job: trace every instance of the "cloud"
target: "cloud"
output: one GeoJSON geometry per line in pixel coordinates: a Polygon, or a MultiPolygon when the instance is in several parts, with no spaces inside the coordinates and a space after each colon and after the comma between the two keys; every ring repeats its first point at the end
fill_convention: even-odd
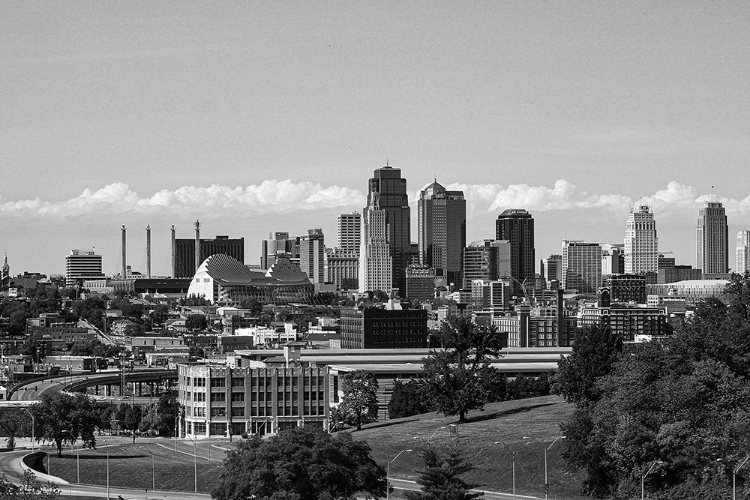
{"type": "MultiPolygon", "coordinates": [[[[273,179],[254,185],[233,187],[215,184],[207,186],[185,186],[172,190],[160,190],[147,197],[141,196],[123,182],[114,183],[95,190],[87,188],[77,197],[59,201],[43,200],[39,198],[11,201],[0,199],[0,217],[10,218],[37,217],[68,218],[88,215],[173,213],[203,216],[240,216],[248,214],[292,214],[296,212],[326,209],[359,210],[366,204],[366,195],[361,191],[343,186],[323,186],[318,183],[273,179]]],[[[509,208],[524,208],[533,213],[538,212],[590,209],[603,209],[625,214],[635,204],[648,204],[657,213],[680,212],[707,199],[707,195],[698,195],[696,188],[673,181],[664,188],[639,199],[616,193],[588,193],[565,179],[559,179],[551,186],[532,186],[525,184],[447,184],[446,189],[463,191],[467,202],[467,217],[499,212],[509,208]]],[[[728,213],[750,214],[750,195],[742,199],[726,198],[717,199],[726,207],[728,213]]],[[[410,204],[416,208],[420,190],[409,193],[410,204]]]]}

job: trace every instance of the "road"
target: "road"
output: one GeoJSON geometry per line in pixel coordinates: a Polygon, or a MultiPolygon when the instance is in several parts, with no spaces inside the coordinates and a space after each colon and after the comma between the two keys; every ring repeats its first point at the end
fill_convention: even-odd
{"type": "MultiPolygon", "coordinates": [[[[489,500],[535,499],[539,499],[540,497],[529,496],[525,495],[517,494],[515,496],[511,493],[505,493],[483,490],[472,490],[475,491],[480,491],[484,493],[484,499],[489,500]]],[[[414,481],[392,478],[389,481],[395,489],[399,489],[411,491],[420,491],[420,486],[414,481]]]]}
{"type": "MultiPolygon", "coordinates": [[[[152,499],[175,500],[207,500],[212,497],[208,494],[194,493],[181,491],[177,492],[171,492],[109,487],[109,498],[116,499],[120,496],[127,500],[147,500],[152,499]]],[[[102,486],[81,485],[71,484],[57,477],[35,472],[37,479],[44,483],[51,481],[59,487],[63,496],[88,496],[100,498],[107,498],[107,488],[102,486]]],[[[17,451],[0,453],[0,474],[5,474],[8,479],[17,484],[20,482],[16,479],[24,474],[21,464],[22,457],[30,452],[29,450],[19,450],[17,451]]]]}

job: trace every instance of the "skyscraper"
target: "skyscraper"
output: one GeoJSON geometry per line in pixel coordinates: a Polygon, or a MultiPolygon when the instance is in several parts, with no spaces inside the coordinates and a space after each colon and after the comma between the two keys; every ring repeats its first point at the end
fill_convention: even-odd
{"type": "Polygon", "coordinates": [[[325,282],[325,271],[324,267],[325,261],[325,251],[324,236],[321,229],[309,229],[307,235],[300,236],[300,269],[305,272],[312,283],[317,284],[325,282]]]}
{"type": "Polygon", "coordinates": [[[471,242],[464,250],[464,274],[463,289],[470,289],[474,280],[494,281],[509,275],[511,271],[510,252],[510,242],[485,239],[480,241],[471,242]]]}
{"type": "Polygon", "coordinates": [[[743,230],[738,232],[737,237],[736,254],[736,258],[734,272],[739,273],[743,273],[746,271],[750,270],[750,230],[743,230]]]}
{"type": "Polygon", "coordinates": [[[391,293],[393,276],[392,265],[393,259],[390,254],[390,249],[387,237],[388,232],[386,211],[377,208],[372,202],[363,212],[362,223],[363,236],[360,257],[359,292],[382,290],[387,293],[391,293]]]}
{"type": "Polygon", "coordinates": [[[72,287],[80,284],[82,285],[84,281],[105,278],[102,269],[102,256],[95,253],[93,250],[89,251],[74,249],[66,257],[66,266],[65,281],[67,287],[72,287]]]}
{"type": "Polygon", "coordinates": [[[341,214],[338,218],[338,248],[344,252],[350,252],[359,255],[361,244],[361,215],[355,211],[351,213],[341,214]]]}
{"type": "MultiPolygon", "coordinates": [[[[366,211],[381,211],[385,214],[384,226],[389,253],[392,258],[391,270],[392,274],[390,281],[393,288],[398,290],[400,296],[405,297],[405,270],[410,260],[410,214],[406,182],[401,176],[401,170],[388,165],[374,171],[373,178],[369,179],[366,211]]],[[[369,244],[366,240],[369,236],[365,227],[369,222],[381,223],[363,212],[363,248],[369,244]]],[[[366,284],[360,279],[360,288],[366,284]]]]}
{"type": "Polygon", "coordinates": [[[602,249],[600,244],[569,240],[563,240],[562,245],[563,288],[567,290],[576,290],[580,293],[596,293],[602,282],[602,249]]]}
{"type": "Polygon", "coordinates": [[[645,274],[651,272],[656,273],[658,269],[658,241],[653,211],[646,205],[641,205],[638,211],[631,210],[626,223],[626,231],[624,243],[625,274],[645,274]]]}
{"type": "Polygon", "coordinates": [[[724,208],[720,202],[710,201],[705,201],[699,212],[699,217],[697,229],[696,254],[696,268],[700,268],[704,274],[722,274],[728,272],[728,228],[727,219],[724,208]]]}
{"type": "Polygon", "coordinates": [[[466,201],[462,191],[448,191],[435,181],[421,191],[418,203],[418,243],[420,264],[434,268],[436,277],[446,277],[448,285],[453,284],[460,287],[462,283],[462,253],[466,243],[466,201]]]}
{"type": "Polygon", "coordinates": [[[535,274],[534,220],[530,213],[523,209],[508,209],[500,214],[496,222],[496,240],[509,240],[511,247],[511,275],[517,281],[514,285],[514,293],[517,295],[522,292],[520,284],[527,280],[526,288],[534,287],[535,274]]]}
{"type": "Polygon", "coordinates": [[[549,287],[549,282],[556,280],[559,286],[562,282],[562,255],[558,254],[550,254],[548,258],[542,259],[540,262],[540,272],[542,277],[549,287]]]}

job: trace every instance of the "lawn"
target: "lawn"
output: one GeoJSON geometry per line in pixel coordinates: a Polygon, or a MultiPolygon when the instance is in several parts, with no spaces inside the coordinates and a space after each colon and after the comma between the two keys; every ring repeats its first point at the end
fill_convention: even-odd
{"type": "MultiPolygon", "coordinates": [[[[391,476],[403,479],[417,479],[414,469],[421,466],[418,449],[426,447],[428,438],[437,430],[430,443],[434,447],[445,447],[451,440],[450,424],[456,424],[455,429],[461,446],[465,447],[471,461],[477,468],[465,477],[485,489],[507,492],[512,492],[512,454],[504,445],[494,443],[502,441],[515,453],[516,493],[544,498],[544,451],[560,434],[559,423],[568,419],[574,409],[555,395],[537,398],[488,404],[484,411],[473,411],[468,414],[466,423],[458,423],[458,418],[431,413],[372,424],[352,433],[355,438],[367,441],[377,462],[384,466],[402,450],[412,449],[412,453],[406,452],[390,465],[391,476]]],[[[566,462],[561,458],[562,444],[559,440],[547,453],[550,490],[549,497],[575,500],[588,498],[580,495],[581,476],[566,470],[566,462]]]]}
{"type": "MultiPolygon", "coordinates": [[[[106,485],[107,449],[109,453],[110,486],[152,490],[152,457],[149,451],[153,453],[153,467],[156,490],[181,491],[193,491],[195,483],[195,467],[192,444],[188,447],[182,444],[177,448],[185,453],[175,453],[169,440],[162,441],[166,447],[159,446],[150,441],[142,443],[114,445],[104,448],[100,446],[97,450],[80,449],[80,483],[85,484],[106,485]]],[[[199,492],[210,493],[217,485],[225,454],[217,448],[212,448],[210,462],[207,458],[207,443],[201,442],[197,459],[197,480],[199,492]]],[[[72,483],[77,483],[77,463],[76,454],[67,448],[59,459],[54,453],[51,458],[51,473],[72,483]]]]}

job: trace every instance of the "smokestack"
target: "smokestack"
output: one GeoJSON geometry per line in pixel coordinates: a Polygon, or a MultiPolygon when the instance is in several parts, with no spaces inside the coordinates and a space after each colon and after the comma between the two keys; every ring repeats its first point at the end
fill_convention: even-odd
{"type": "Polygon", "coordinates": [[[176,278],[176,271],[175,267],[176,261],[176,246],[175,231],[175,227],[173,224],[171,227],[171,258],[172,278],[176,278]]]}
{"type": "Polygon", "coordinates": [[[146,232],[146,246],[147,246],[146,250],[147,264],[146,262],[147,270],[147,278],[150,279],[151,277],[151,230],[150,225],[147,225],[146,232]]]}
{"type": "Polygon", "coordinates": [[[201,263],[201,259],[200,258],[201,254],[200,249],[200,224],[199,220],[196,220],[195,225],[195,267],[196,272],[201,263]]]}
{"type": "Polygon", "coordinates": [[[126,279],[127,276],[126,271],[126,229],[125,225],[121,225],[122,239],[121,247],[122,255],[122,279],[126,279]]]}

